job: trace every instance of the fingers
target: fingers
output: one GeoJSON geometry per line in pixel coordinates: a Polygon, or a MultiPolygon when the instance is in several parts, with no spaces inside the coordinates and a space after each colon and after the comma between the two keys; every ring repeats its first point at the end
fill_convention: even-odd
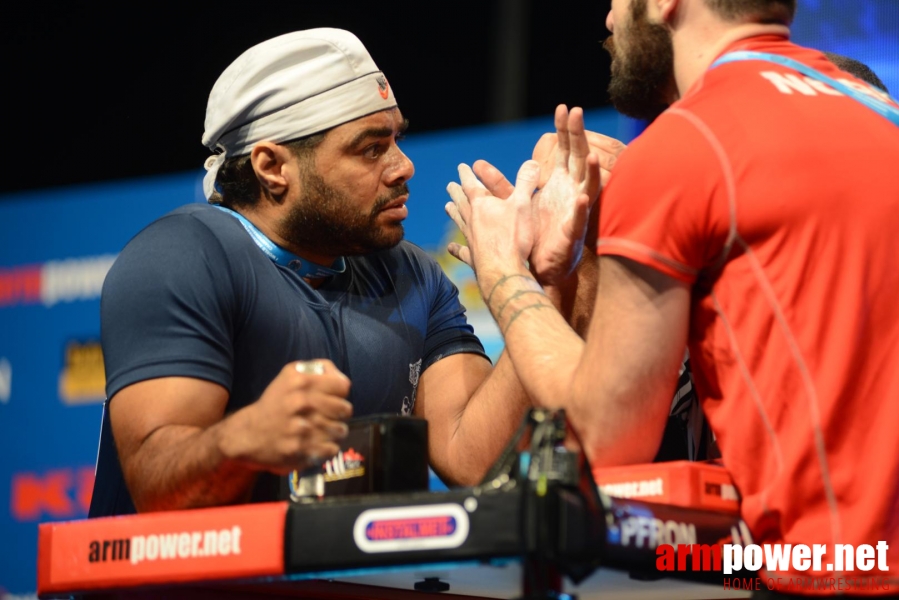
{"type": "Polygon", "coordinates": [[[540,176],[540,165],[537,161],[529,160],[523,163],[519,170],[517,175],[514,193],[520,198],[525,199],[529,202],[537,186],[540,176]]]}
{"type": "Polygon", "coordinates": [[[512,185],[498,169],[486,161],[482,160],[478,160],[473,165],[473,171],[487,189],[493,196],[504,199],[508,198],[514,189],[512,185]]]}
{"type": "Polygon", "coordinates": [[[567,169],[569,160],[570,146],[568,131],[569,121],[568,108],[564,105],[559,105],[556,109],[554,118],[554,122],[557,134],[557,141],[558,145],[555,156],[555,167],[560,168],[567,169]]]}
{"type": "Polygon", "coordinates": [[[627,147],[624,143],[614,138],[587,129],[585,132],[589,145],[595,150],[600,150],[616,157],[627,147]]]}
{"type": "Polygon", "coordinates": [[[328,459],[339,451],[339,443],[347,437],[350,428],[346,422],[352,415],[352,405],[344,399],[313,391],[302,392],[294,399],[299,409],[290,417],[292,424],[292,434],[289,439],[288,462],[293,464],[304,461],[318,462],[328,459]]]}
{"type": "Polygon", "coordinates": [[[586,249],[596,255],[597,247],[601,201],[595,201],[589,212],[588,218],[584,244],[586,249]]]}
{"type": "Polygon", "coordinates": [[[473,259],[471,255],[470,249],[466,246],[455,243],[450,243],[447,247],[448,252],[454,257],[462,262],[463,262],[473,269],[474,268],[473,259]]]}
{"type": "MultiPolygon", "coordinates": [[[[575,201],[574,212],[573,218],[570,222],[570,231],[567,232],[572,239],[581,238],[586,230],[588,217],[593,200],[587,194],[583,193],[578,195],[575,201]]],[[[574,258],[575,263],[580,259],[580,255],[574,258]]]]}
{"type": "Polygon", "coordinates": [[[589,203],[588,207],[592,207],[593,203],[598,199],[603,183],[603,176],[599,160],[596,154],[590,152],[585,162],[585,178],[582,189],[589,199],[589,203]]]}
{"type": "MultiPolygon", "coordinates": [[[[453,201],[445,204],[445,211],[468,240],[469,233],[467,220],[470,216],[471,212],[470,203],[461,186],[452,181],[446,188],[453,201]]],[[[447,248],[448,252],[457,259],[463,262],[473,269],[473,260],[469,248],[456,243],[450,243],[447,248]]],[[[500,175],[509,187],[511,192],[512,187],[500,173],[500,175]]],[[[500,172],[484,161],[480,161],[487,165],[498,173],[500,172]]]]}
{"type": "MultiPolygon", "coordinates": [[[[458,170],[464,199],[458,193],[456,184],[450,183],[447,188],[457,208],[462,221],[468,223],[471,209],[470,204],[474,199],[491,196],[490,192],[482,183],[471,168],[464,164],[460,164],[458,170]]],[[[530,199],[538,183],[541,169],[539,163],[533,160],[528,160],[520,167],[512,193],[530,199]]]]}
{"type": "Polygon", "coordinates": [[[329,359],[318,359],[310,361],[295,361],[287,364],[265,390],[260,399],[232,415],[239,431],[244,431],[246,435],[236,436],[250,440],[249,447],[234,454],[235,458],[274,472],[294,469],[315,459],[327,459],[339,450],[339,442],[348,436],[348,420],[353,416],[353,405],[346,400],[350,390],[350,381],[329,359]]]}
{"type": "MultiPolygon", "coordinates": [[[[601,170],[605,172],[603,177],[607,178],[615,164],[620,153],[626,146],[617,140],[591,131],[585,131],[588,144],[590,151],[597,155],[601,170]]],[[[541,175],[541,183],[539,187],[543,187],[551,175],[552,169],[555,165],[555,145],[556,135],[552,134],[553,145],[547,152],[541,152],[540,157],[535,156],[534,160],[540,160],[543,171],[541,175]]],[[[544,138],[549,134],[545,134],[544,138]]]]}
{"type": "Polygon", "coordinates": [[[550,158],[551,159],[557,143],[557,133],[544,133],[538,141],[532,153],[532,159],[537,161],[543,163],[545,159],[550,158]]]}
{"type": "Polygon", "coordinates": [[[571,111],[568,117],[568,135],[570,152],[570,156],[568,162],[568,168],[569,172],[576,181],[580,181],[584,176],[586,165],[586,160],[590,150],[585,133],[583,111],[580,107],[575,107],[571,111]]]}
{"type": "Polygon", "coordinates": [[[321,441],[338,442],[346,438],[348,434],[348,424],[342,420],[329,418],[322,413],[313,413],[305,417],[311,427],[309,430],[308,441],[321,441]]]}
{"type": "MultiPolygon", "coordinates": [[[[472,199],[482,196],[489,195],[487,190],[469,166],[465,164],[459,164],[458,170],[462,191],[469,201],[472,199]]],[[[462,211],[463,217],[466,214],[462,211]]]]}
{"type": "Polygon", "coordinates": [[[447,191],[450,196],[452,201],[445,205],[445,211],[452,220],[467,239],[468,237],[468,223],[471,213],[471,207],[468,198],[459,184],[452,182],[447,186],[447,191]]]}
{"type": "Polygon", "coordinates": [[[353,408],[351,403],[342,398],[318,391],[306,391],[299,394],[295,400],[295,409],[293,412],[300,415],[310,415],[319,414],[329,419],[345,421],[351,418],[353,413],[353,408]]]}
{"type": "Polygon", "coordinates": [[[444,208],[446,213],[457,226],[464,235],[467,228],[467,224],[461,215],[458,208],[454,202],[447,202],[444,208]]]}
{"type": "Polygon", "coordinates": [[[344,397],[349,395],[351,384],[348,378],[328,359],[317,359],[313,361],[299,361],[290,363],[283,368],[279,378],[284,380],[285,391],[315,389],[335,396],[344,397]]]}
{"type": "MultiPolygon", "coordinates": [[[[608,154],[612,163],[617,156],[626,148],[625,144],[615,138],[593,131],[585,130],[587,141],[591,149],[601,155],[608,154]]],[[[542,163],[548,158],[552,158],[556,149],[557,139],[557,133],[544,133],[538,141],[532,153],[532,159],[542,163]]],[[[601,165],[606,168],[605,164],[601,165]]]]}
{"type": "Polygon", "coordinates": [[[599,165],[604,174],[604,179],[608,178],[620,154],[627,146],[616,139],[591,131],[585,131],[587,141],[590,151],[597,155],[599,161],[599,165]]]}
{"type": "MultiPolygon", "coordinates": [[[[556,135],[543,134],[534,153],[535,158],[544,156],[553,141],[557,142],[554,155],[554,167],[564,169],[575,182],[582,182],[581,187],[592,197],[600,191],[603,182],[607,180],[619,154],[627,147],[616,139],[594,132],[586,131],[583,111],[579,106],[568,111],[565,105],[558,105],[555,116],[556,135]],[[589,159],[592,154],[595,158],[589,159]]],[[[545,169],[538,187],[544,187],[551,175],[545,169]]]]}
{"type": "Polygon", "coordinates": [[[557,133],[544,133],[537,143],[532,153],[532,159],[538,161],[541,165],[541,175],[538,184],[538,188],[543,188],[551,176],[555,166],[555,153],[557,146],[557,133]]]}
{"type": "Polygon", "coordinates": [[[343,420],[333,419],[320,412],[314,412],[307,414],[295,414],[289,417],[284,424],[283,434],[273,448],[276,453],[275,457],[262,462],[270,469],[281,470],[305,469],[314,464],[318,464],[328,459],[340,450],[340,442],[347,437],[349,428],[343,420]]]}

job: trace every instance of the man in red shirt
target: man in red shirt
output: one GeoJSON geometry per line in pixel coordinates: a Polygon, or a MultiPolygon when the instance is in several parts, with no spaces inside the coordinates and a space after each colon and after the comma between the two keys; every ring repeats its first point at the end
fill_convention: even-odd
{"type": "MultiPolygon", "coordinates": [[[[696,386],[726,464],[742,494],[742,514],[757,543],[824,544],[827,554],[810,570],[767,573],[777,590],[831,595],[839,589],[796,589],[790,577],[865,577],[863,584],[839,588],[851,594],[896,594],[899,563],[899,377],[899,235],[899,127],[852,96],[843,85],[895,108],[886,95],[842,72],[817,51],[791,44],[788,35],[796,0],[614,0],[606,25],[615,34],[606,45],[613,55],[611,97],[621,112],[655,121],[618,159],[602,198],[598,248],[600,276],[592,322],[585,342],[572,332],[542,292],[541,284],[565,268],[536,270],[537,281],[524,263],[544,230],[530,204],[537,179],[537,163],[525,163],[509,199],[494,199],[465,165],[460,167],[462,188],[450,187],[455,206],[449,210],[467,235],[471,252],[454,251],[473,262],[481,289],[505,337],[507,349],[528,392],[539,405],[564,407],[594,466],[649,462],[658,445],[684,345],[689,344],[696,386]],[[858,567],[831,568],[837,544],[873,545],[886,542],[885,564],[868,571],[858,567]],[[735,51],[764,52],[796,60],[839,82],[831,85],[788,66],[759,59],[712,65],[719,57],[735,51]]],[[[561,115],[559,168],[575,173],[585,184],[567,191],[578,215],[587,209],[597,176],[597,160],[586,153],[581,111],[561,115]]],[[[565,194],[545,187],[532,202],[546,202],[546,194],[565,194]]],[[[489,189],[497,191],[482,164],[478,172],[489,189]]],[[[572,240],[583,231],[571,226],[572,240]]]]}

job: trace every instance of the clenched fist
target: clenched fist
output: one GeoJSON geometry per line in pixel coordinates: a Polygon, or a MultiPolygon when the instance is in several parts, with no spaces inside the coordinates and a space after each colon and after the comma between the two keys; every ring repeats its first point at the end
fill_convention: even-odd
{"type": "Polygon", "coordinates": [[[352,415],[352,406],[346,399],[350,390],[350,381],[328,359],[310,362],[296,362],[287,364],[268,386],[258,401],[235,413],[230,420],[227,440],[222,449],[228,457],[256,468],[279,474],[286,474],[294,470],[303,470],[309,466],[331,457],[339,451],[339,442],[346,437],[348,430],[346,422],[352,415]]]}

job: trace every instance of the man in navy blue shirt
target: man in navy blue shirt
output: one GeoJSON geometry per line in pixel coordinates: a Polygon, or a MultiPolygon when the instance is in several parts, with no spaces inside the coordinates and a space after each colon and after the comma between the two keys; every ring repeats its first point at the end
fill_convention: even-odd
{"type": "Polygon", "coordinates": [[[210,92],[203,143],[216,153],[208,162],[204,189],[211,205],[188,205],[160,218],[130,241],[107,276],[101,301],[103,349],[107,372],[107,395],[91,516],[221,505],[271,498],[279,477],[333,455],[347,432],[348,417],[375,413],[412,414],[428,419],[431,466],[448,482],[474,484],[495,460],[530,404],[505,356],[492,366],[467,321],[456,289],[432,258],[402,237],[412,164],[396,144],[407,126],[388,83],[356,36],[342,30],[318,29],[283,35],[249,49],[225,70],[210,92]]]}

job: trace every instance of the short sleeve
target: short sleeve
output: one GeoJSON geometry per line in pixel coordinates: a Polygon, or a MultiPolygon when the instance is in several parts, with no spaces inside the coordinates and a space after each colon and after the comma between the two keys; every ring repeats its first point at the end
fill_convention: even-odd
{"type": "Polygon", "coordinates": [[[431,257],[426,257],[426,267],[429,272],[430,290],[432,299],[424,348],[422,371],[442,358],[459,353],[472,353],[481,355],[489,360],[482,345],[467,320],[464,307],[459,299],[458,289],[449,279],[437,263],[431,257]]]}
{"type": "Polygon", "coordinates": [[[695,282],[701,270],[717,261],[724,251],[730,226],[729,195],[734,190],[723,150],[716,148],[714,139],[697,118],[684,110],[668,110],[622,153],[601,199],[600,233],[597,248],[597,254],[623,256],[690,284],[695,282]]]}
{"type": "Polygon", "coordinates": [[[124,387],[143,380],[172,376],[194,377],[218,383],[230,390],[233,360],[232,316],[235,312],[233,286],[228,262],[220,242],[205,225],[189,214],[166,216],[144,230],[131,240],[116,260],[104,283],[101,299],[101,337],[107,376],[107,397],[111,398],[124,387]]]}

